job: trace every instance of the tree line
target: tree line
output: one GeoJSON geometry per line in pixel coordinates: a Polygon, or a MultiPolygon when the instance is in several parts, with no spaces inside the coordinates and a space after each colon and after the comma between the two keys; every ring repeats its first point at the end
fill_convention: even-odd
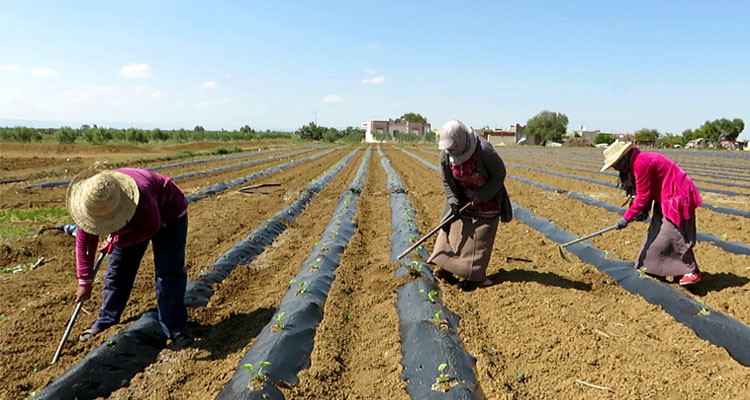
{"type": "MultiPolygon", "coordinates": [[[[634,133],[634,141],[668,147],[673,147],[678,144],[682,146],[689,141],[700,138],[704,138],[710,141],[729,140],[734,141],[744,129],[744,121],[739,118],[732,119],[723,118],[712,121],[707,121],[698,128],[685,130],[681,135],[674,135],[670,133],[660,133],[657,129],[643,128],[634,133]]],[[[528,120],[525,129],[526,134],[538,135],[545,140],[556,141],[561,141],[563,136],[567,132],[568,118],[565,114],[544,110],[528,120]]],[[[613,135],[599,134],[594,139],[595,144],[605,143],[610,144],[616,139],[613,135]]]]}
{"type": "Polygon", "coordinates": [[[70,144],[78,142],[83,142],[94,145],[99,145],[111,143],[122,143],[143,144],[162,141],[190,142],[195,141],[237,141],[263,139],[292,138],[294,134],[289,132],[263,131],[257,131],[246,125],[236,130],[209,131],[199,125],[192,129],[163,130],[158,128],[154,129],[143,129],[133,128],[121,129],[84,125],[77,129],[66,126],[59,128],[0,127],[0,141],[23,142],[40,142],[50,137],[62,144],[70,144]]]}

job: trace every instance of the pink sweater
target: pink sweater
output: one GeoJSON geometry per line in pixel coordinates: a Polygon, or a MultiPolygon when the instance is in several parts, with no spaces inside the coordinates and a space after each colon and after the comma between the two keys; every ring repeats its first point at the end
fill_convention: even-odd
{"type": "MultiPolygon", "coordinates": [[[[140,193],[139,200],[134,216],[123,228],[111,234],[113,243],[120,247],[126,247],[142,242],[151,238],[163,227],[186,214],[188,202],[182,191],[170,178],[148,170],[140,169],[123,168],[116,170],[132,177],[136,182],[140,193]]],[[[94,260],[98,242],[98,236],[90,234],[78,229],[76,236],[77,273],[80,286],[92,285],[93,279],[94,260]]]]}
{"type": "Polygon", "coordinates": [[[689,177],[678,165],[662,154],[650,152],[641,152],[636,148],[632,150],[631,165],[635,180],[636,196],[630,207],[623,216],[626,220],[631,221],[645,208],[651,199],[660,204],[663,215],[672,222],[679,227],[682,221],[694,217],[694,211],[702,202],[699,192],[689,177]]]}

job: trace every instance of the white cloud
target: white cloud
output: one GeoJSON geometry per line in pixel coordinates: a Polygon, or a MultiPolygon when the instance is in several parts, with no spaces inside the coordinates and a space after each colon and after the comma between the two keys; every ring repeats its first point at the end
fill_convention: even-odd
{"type": "Polygon", "coordinates": [[[217,101],[218,104],[228,104],[232,103],[232,98],[230,97],[225,97],[227,98],[223,98],[217,101]]]}
{"type": "Polygon", "coordinates": [[[323,99],[324,104],[325,103],[338,103],[343,101],[343,98],[340,96],[336,94],[332,94],[327,96],[323,99]]]}
{"type": "Polygon", "coordinates": [[[20,71],[21,68],[17,65],[9,64],[0,64],[0,71],[7,72],[15,72],[20,71]]]}
{"type": "Polygon", "coordinates": [[[196,103],[195,103],[194,107],[197,109],[213,109],[213,105],[211,102],[205,101],[200,101],[196,103]]]}
{"type": "Polygon", "coordinates": [[[377,71],[373,69],[369,68],[365,68],[364,70],[366,73],[371,74],[373,75],[377,73],[377,71]]]}
{"type": "Polygon", "coordinates": [[[53,78],[57,76],[57,72],[54,70],[50,68],[46,67],[42,67],[40,68],[33,68],[31,71],[31,76],[37,78],[53,78]]]}
{"type": "Polygon", "coordinates": [[[157,90],[153,91],[150,97],[154,99],[162,98],[167,97],[167,93],[161,90],[157,90]]]}
{"type": "Polygon", "coordinates": [[[377,43],[368,43],[367,46],[367,48],[372,49],[376,49],[380,48],[380,45],[377,43]]]}
{"type": "Polygon", "coordinates": [[[121,68],[120,72],[120,76],[127,78],[149,78],[152,77],[149,64],[139,64],[131,63],[121,68]]]}
{"type": "Polygon", "coordinates": [[[204,88],[208,89],[212,89],[217,87],[217,83],[214,81],[207,81],[203,83],[202,83],[201,87],[204,88]]]}
{"type": "Polygon", "coordinates": [[[385,82],[385,77],[383,76],[375,76],[377,77],[368,78],[363,80],[362,82],[368,84],[381,84],[385,82]]]}

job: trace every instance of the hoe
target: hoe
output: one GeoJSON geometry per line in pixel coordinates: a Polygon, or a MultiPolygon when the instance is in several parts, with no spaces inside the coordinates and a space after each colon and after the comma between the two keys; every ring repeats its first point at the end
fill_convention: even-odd
{"type": "Polygon", "coordinates": [[[605,233],[618,228],[614,225],[604,229],[591,234],[587,235],[566,243],[559,245],[558,248],[559,254],[562,259],[567,262],[571,262],[570,261],[565,252],[565,248],[569,246],[591,238],[605,233]]]}

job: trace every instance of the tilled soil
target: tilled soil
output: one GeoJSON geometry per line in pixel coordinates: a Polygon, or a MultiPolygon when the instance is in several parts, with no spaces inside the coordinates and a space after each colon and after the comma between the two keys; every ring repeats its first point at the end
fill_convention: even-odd
{"type": "MultiPolygon", "coordinates": [[[[100,286],[96,284],[92,298],[84,307],[87,311],[80,315],[67,346],[60,360],[53,366],[48,366],[73,307],[72,299],[75,289],[74,238],[59,232],[48,232],[36,238],[25,239],[23,245],[32,249],[35,255],[56,256],[56,260],[32,271],[0,277],[5,294],[0,303],[1,312],[7,320],[0,323],[0,375],[4,376],[0,391],[0,398],[15,396],[21,391],[39,390],[78,360],[92,348],[101,344],[101,339],[79,344],[75,339],[81,330],[93,323],[100,299],[100,286]]],[[[189,223],[186,256],[188,280],[197,277],[202,267],[213,263],[220,255],[261,223],[298,197],[298,192],[314,178],[350,152],[353,148],[344,148],[315,160],[287,169],[254,182],[278,182],[283,185],[272,195],[244,195],[232,189],[191,204],[188,211],[189,223]]],[[[105,336],[120,329],[147,310],[155,307],[152,255],[150,249],[145,256],[121,324],[106,332],[105,336]]],[[[233,177],[246,176],[248,171],[238,170],[233,177]]],[[[14,250],[18,245],[10,243],[14,250]]]]}
{"type": "MultiPolygon", "coordinates": [[[[723,349],[704,341],[657,306],[625,291],[607,276],[571,255],[572,263],[561,262],[554,242],[516,220],[500,226],[488,272],[496,286],[468,291],[441,283],[444,304],[462,317],[458,330],[466,349],[477,358],[477,376],[483,391],[491,399],[750,399],[750,370],[734,361],[723,349]]],[[[309,369],[301,372],[299,386],[285,390],[286,398],[407,398],[403,381],[394,288],[400,284],[392,277],[395,266],[389,264],[390,206],[379,156],[373,152],[367,179],[356,214],[358,227],[342,258],[317,332],[309,369]]],[[[271,318],[291,279],[322,233],[340,196],[354,177],[362,152],[309,204],[304,214],[251,264],[238,267],[216,290],[208,306],[190,311],[190,324],[198,339],[193,347],[179,352],[165,349],[154,363],[109,399],[213,399],[228,381],[259,332],[271,318]]],[[[55,231],[0,247],[1,259],[18,262],[53,256],[58,259],[35,270],[0,277],[4,295],[0,300],[0,398],[24,398],[21,392],[38,391],[106,338],[83,344],[74,341],[79,332],[94,321],[101,290],[85,307],[91,314],[82,313],[59,363],[48,365],[71,311],[75,282],[73,238],[55,231]],[[21,246],[31,250],[31,256],[17,252],[21,246]]],[[[251,183],[281,182],[282,188],[270,195],[243,195],[233,189],[191,204],[187,256],[189,280],[198,276],[199,272],[282,207],[294,201],[307,183],[354,149],[346,148],[251,183]]],[[[748,257],[728,254],[710,244],[700,243],[695,251],[706,275],[694,295],[747,325],[750,321],[748,311],[748,257]]],[[[506,183],[513,200],[579,235],[613,223],[617,215],[510,179],[506,183]]],[[[439,174],[387,144],[384,148],[407,187],[423,234],[437,224],[445,200],[439,174]]],[[[148,251],[122,323],[105,333],[114,333],[154,305],[152,257],[148,251]]],[[[615,203],[623,197],[617,190],[523,170],[509,168],[510,173],[615,203]]],[[[594,240],[594,244],[620,258],[634,259],[646,228],[642,223],[594,240]]],[[[747,243],[747,226],[742,219],[699,209],[699,230],[747,243]]],[[[185,182],[192,189],[262,170],[285,160],[185,182]]],[[[422,157],[436,163],[438,158],[417,152],[422,157]]],[[[295,156],[302,159],[316,152],[295,156]]]]}
{"type": "MultiPolygon", "coordinates": [[[[192,348],[179,352],[168,350],[162,351],[157,361],[135,376],[128,387],[117,391],[108,398],[115,399],[208,399],[215,398],[238,368],[240,358],[249,350],[259,332],[271,318],[283,295],[288,289],[288,282],[296,273],[327,225],[341,193],[346,190],[356,173],[358,163],[362,156],[361,151],[308,206],[306,210],[289,229],[277,238],[273,245],[248,265],[239,266],[217,287],[207,306],[191,310],[189,318],[199,339],[192,348]]],[[[305,184],[326,169],[318,165],[302,165],[308,171],[298,178],[305,184]]],[[[262,220],[254,225],[237,231],[238,238],[224,240],[229,243],[233,243],[250,233],[262,220]]],[[[227,208],[237,208],[236,202],[229,200],[220,203],[227,208]]],[[[339,154],[338,160],[353,149],[350,148],[339,154]]],[[[276,204],[272,210],[280,211],[282,204],[276,204]]],[[[298,194],[296,190],[289,202],[296,200],[298,194]]]]}
{"type": "MultiPolygon", "coordinates": [[[[68,179],[82,170],[91,166],[94,161],[105,162],[116,165],[125,165],[140,168],[179,161],[173,156],[182,149],[196,152],[207,151],[219,147],[240,147],[246,149],[261,149],[271,147],[289,146],[289,142],[282,140],[260,140],[258,141],[224,142],[196,142],[163,146],[107,145],[96,146],[82,145],[68,145],[33,143],[2,143],[0,154],[0,181],[11,178],[32,178],[38,180],[45,177],[51,180],[68,179]]],[[[210,156],[178,158],[181,160],[188,160],[210,156]]]]}
{"type": "Polygon", "coordinates": [[[397,311],[395,306],[397,281],[393,279],[395,268],[390,263],[390,205],[385,173],[380,164],[380,157],[374,150],[370,162],[367,182],[360,196],[356,219],[358,227],[347,249],[343,254],[324,309],[324,318],[317,330],[310,368],[300,373],[300,384],[284,394],[291,399],[408,399],[405,389],[406,384],[399,378],[402,371],[397,311]]]}
{"type": "MultiPolygon", "coordinates": [[[[444,304],[462,316],[458,331],[467,350],[476,357],[479,382],[489,399],[564,399],[639,398],[684,399],[744,398],[750,395],[750,371],[733,360],[724,350],[698,338],[692,330],[678,323],[660,308],[649,304],[641,297],[630,294],[592,266],[582,263],[574,257],[571,263],[564,263],[557,253],[556,244],[517,220],[500,226],[488,272],[496,286],[467,292],[450,285],[442,284],[444,304]],[[512,261],[504,257],[524,258],[532,262],[512,261]],[[584,383],[609,388],[596,389],[584,383]]],[[[401,152],[391,149],[387,151],[409,190],[422,233],[438,223],[444,198],[439,174],[401,152]]],[[[559,211],[571,226],[585,226],[587,218],[560,206],[559,211]]],[[[525,206],[532,200],[525,191],[517,192],[518,186],[509,186],[511,198],[525,206]]]]}

